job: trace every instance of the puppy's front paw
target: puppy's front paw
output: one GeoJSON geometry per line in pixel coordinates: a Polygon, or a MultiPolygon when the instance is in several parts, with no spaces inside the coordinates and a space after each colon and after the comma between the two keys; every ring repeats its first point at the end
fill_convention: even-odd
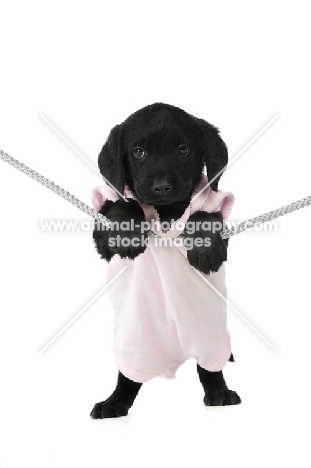
{"type": "Polygon", "coordinates": [[[226,390],[216,390],[212,392],[208,392],[205,396],[203,401],[204,401],[205,406],[216,406],[235,405],[241,403],[241,399],[238,394],[234,391],[228,389],[226,390]]]}
{"type": "Polygon", "coordinates": [[[109,251],[115,254],[119,254],[123,258],[135,259],[139,255],[144,252],[147,246],[148,236],[144,227],[145,219],[144,213],[142,209],[136,201],[131,199],[127,199],[127,203],[123,200],[118,200],[110,205],[106,214],[112,223],[112,227],[107,233],[107,242],[109,251]]]}
{"type": "Polygon", "coordinates": [[[124,403],[115,399],[109,401],[109,399],[102,402],[96,403],[90,414],[91,418],[96,419],[113,418],[122,416],[126,416],[128,413],[128,409],[124,403]]]}
{"type": "Polygon", "coordinates": [[[108,244],[111,251],[121,256],[122,259],[127,257],[133,260],[139,255],[144,252],[147,246],[148,238],[146,234],[135,228],[135,230],[131,231],[124,232],[120,231],[116,233],[112,231],[109,233],[108,240],[108,244]]]}
{"type": "Polygon", "coordinates": [[[227,260],[227,248],[222,240],[219,235],[218,239],[213,238],[211,245],[207,246],[203,245],[199,247],[193,246],[193,248],[188,250],[187,253],[188,260],[191,266],[192,266],[205,274],[209,274],[212,272],[217,272],[222,264],[223,262],[227,260]]]}

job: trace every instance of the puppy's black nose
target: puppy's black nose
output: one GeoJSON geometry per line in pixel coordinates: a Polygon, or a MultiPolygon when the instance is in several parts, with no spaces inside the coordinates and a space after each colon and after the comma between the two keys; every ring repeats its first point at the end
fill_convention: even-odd
{"type": "Polygon", "coordinates": [[[164,196],[168,195],[172,188],[172,185],[166,181],[157,181],[153,183],[152,189],[157,195],[164,196]]]}

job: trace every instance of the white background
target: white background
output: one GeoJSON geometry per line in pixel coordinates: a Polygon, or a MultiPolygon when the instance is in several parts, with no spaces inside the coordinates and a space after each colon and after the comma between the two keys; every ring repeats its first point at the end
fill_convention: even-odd
{"type": "MultiPolygon", "coordinates": [[[[0,160],[1,241],[0,246],[1,289],[0,342],[0,467],[69,467],[205,465],[218,467],[309,466],[310,376],[309,302],[310,276],[310,207],[280,219],[277,232],[243,233],[231,239],[227,267],[228,300],[280,351],[276,353],[229,307],[228,318],[236,363],[225,366],[227,384],[241,395],[242,406],[208,409],[203,406],[203,394],[192,359],[179,370],[175,381],[155,380],[144,385],[128,417],[115,420],[94,421],[88,417],[94,403],[107,398],[114,388],[117,372],[111,351],[112,312],[106,291],[42,354],[38,353],[105,285],[105,264],[95,252],[90,232],[41,232],[40,220],[87,220],[86,216],[70,204],[0,160]]],[[[11,1],[1,3],[0,148],[91,204],[91,188],[101,183],[101,178],[39,115],[43,114],[94,165],[111,128],[140,108],[157,101],[173,104],[220,127],[232,158],[277,114],[278,118],[233,162],[221,179],[220,189],[232,191],[237,199],[230,219],[241,221],[310,195],[310,32],[308,2],[184,1],[131,2],[11,1]]]]}

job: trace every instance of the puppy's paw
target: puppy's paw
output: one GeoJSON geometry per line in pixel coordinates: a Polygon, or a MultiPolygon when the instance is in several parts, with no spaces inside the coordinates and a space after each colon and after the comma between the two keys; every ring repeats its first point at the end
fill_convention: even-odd
{"type": "Polygon", "coordinates": [[[102,402],[96,403],[90,414],[91,418],[93,419],[116,418],[114,417],[126,416],[128,413],[128,409],[126,405],[122,402],[114,399],[110,401],[106,400],[102,402]]]}
{"type": "Polygon", "coordinates": [[[148,240],[147,234],[140,231],[140,228],[134,230],[130,232],[124,232],[120,231],[117,233],[113,232],[109,233],[108,242],[110,250],[114,253],[119,254],[123,258],[135,259],[136,257],[144,252],[147,246],[148,240]]]}
{"type": "Polygon", "coordinates": [[[208,246],[204,246],[197,247],[195,246],[187,251],[187,255],[190,265],[197,269],[205,274],[209,274],[212,272],[217,272],[222,264],[223,262],[227,260],[227,248],[225,244],[220,237],[216,240],[214,237],[212,244],[208,246]]]}
{"type": "Polygon", "coordinates": [[[206,407],[207,406],[216,406],[235,405],[241,403],[241,400],[238,394],[234,391],[228,389],[226,390],[216,390],[212,392],[208,392],[205,396],[203,401],[206,407]]]}
{"type": "Polygon", "coordinates": [[[135,259],[136,257],[144,252],[147,246],[148,239],[148,235],[144,227],[145,222],[145,218],[143,210],[135,200],[127,199],[127,203],[123,200],[119,200],[109,205],[105,215],[110,219],[114,227],[107,232],[107,248],[114,254],[119,254],[123,258],[135,259]]]}

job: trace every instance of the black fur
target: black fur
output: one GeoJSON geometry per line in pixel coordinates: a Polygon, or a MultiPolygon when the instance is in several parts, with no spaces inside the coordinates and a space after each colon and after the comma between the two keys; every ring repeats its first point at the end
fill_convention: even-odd
{"type": "MultiPolygon", "coordinates": [[[[98,157],[98,166],[103,176],[122,194],[125,182],[141,202],[154,205],[159,214],[161,222],[175,220],[181,217],[190,201],[192,193],[200,180],[205,166],[208,178],[214,191],[218,191],[218,182],[228,161],[227,147],[221,138],[218,129],[204,120],[197,118],[174,106],[162,103],[155,103],[137,111],[131,115],[121,124],[115,126],[111,131],[98,157]]],[[[228,240],[223,241],[219,232],[206,231],[186,232],[186,236],[193,239],[197,237],[210,238],[210,247],[195,247],[187,252],[190,265],[205,273],[216,272],[227,258],[228,240]]],[[[96,404],[91,413],[93,419],[126,415],[142,385],[128,379],[119,372],[117,387],[111,396],[103,402],[96,404]]],[[[205,392],[204,405],[224,405],[240,403],[240,397],[226,387],[222,372],[209,372],[197,366],[199,377],[205,392]]],[[[98,253],[109,262],[117,252],[121,257],[133,259],[144,252],[146,246],[109,248],[108,241],[118,235],[129,238],[142,236],[139,228],[134,231],[107,231],[97,224],[94,229],[93,236],[98,253]]],[[[137,202],[130,198],[127,202],[121,199],[116,202],[106,201],[100,212],[111,220],[117,222],[134,220],[135,225],[139,225],[144,219],[143,211],[137,202]]],[[[197,212],[190,217],[188,221],[223,221],[221,213],[197,212]]],[[[229,361],[234,361],[232,354],[229,361]]]]}
{"type": "Polygon", "coordinates": [[[129,409],[132,405],[142,385],[141,383],[134,382],[126,377],[119,371],[116,389],[108,399],[102,402],[96,403],[90,415],[93,419],[97,419],[110,418],[127,415],[129,409]]]}

